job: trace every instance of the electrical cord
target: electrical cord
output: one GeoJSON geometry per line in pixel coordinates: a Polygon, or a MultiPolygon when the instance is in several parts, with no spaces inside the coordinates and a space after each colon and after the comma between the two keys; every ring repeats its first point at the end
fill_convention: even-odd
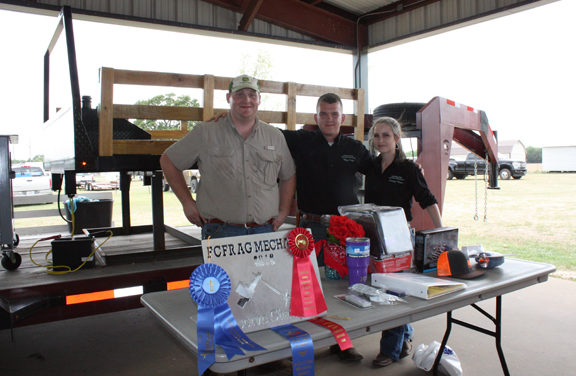
{"type": "MultiPolygon", "coordinates": [[[[60,205],[61,187],[59,187],[57,197],[57,203],[58,211],[61,217],[65,222],[69,223],[73,222],[73,220],[69,220],[63,216],[60,205]]],[[[72,214],[73,216],[73,213],[72,214]]]]}

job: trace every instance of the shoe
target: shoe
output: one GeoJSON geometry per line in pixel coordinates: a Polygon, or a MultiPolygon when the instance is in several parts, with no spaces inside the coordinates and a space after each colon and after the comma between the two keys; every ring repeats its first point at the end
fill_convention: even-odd
{"type": "Polygon", "coordinates": [[[404,358],[410,355],[412,351],[412,339],[405,341],[404,340],[401,352],[399,356],[399,358],[404,358]]]}
{"type": "Polygon", "coordinates": [[[346,350],[341,350],[339,346],[337,345],[332,345],[330,348],[330,352],[333,353],[337,354],[340,360],[347,362],[358,361],[362,360],[364,357],[354,348],[350,348],[346,350]]]}
{"type": "Polygon", "coordinates": [[[389,357],[388,356],[381,353],[379,353],[376,358],[372,361],[373,366],[378,368],[385,367],[393,363],[393,360],[389,357]]]}

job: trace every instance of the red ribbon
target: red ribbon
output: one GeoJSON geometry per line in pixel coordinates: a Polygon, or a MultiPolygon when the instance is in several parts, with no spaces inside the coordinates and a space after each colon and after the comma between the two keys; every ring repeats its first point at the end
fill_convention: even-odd
{"type": "Polygon", "coordinates": [[[294,258],[293,263],[290,316],[308,317],[316,315],[328,310],[312,263],[309,256],[314,249],[314,241],[312,236],[309,231],[303,228],[296,228],[288,234],[288,251],[291,252],[294,258]]]}
{"type": "Polygon", "coordinates": [[[344,328],[340,325],[332,321],[321,318],[315,318],[308,320],[313,323],[325,327],[331,331],[339,346],[342,351],[349,349],[354,347],[347,333],[344,328]]]}

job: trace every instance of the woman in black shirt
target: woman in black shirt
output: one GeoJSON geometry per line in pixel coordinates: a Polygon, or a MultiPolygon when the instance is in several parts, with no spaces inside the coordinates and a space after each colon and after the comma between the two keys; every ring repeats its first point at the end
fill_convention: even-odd
{"type": "MultiPolygon", "coordinates": [[[[421,170],[418,165],[407,159],[402,149],[401,139],[402,135],[400,125],[395,119],[388,117],[383,117],[375,120],[369,132],[369,149],[374,156],[369,171],[366,175],[366,189],[365,202],[383,206],[395,206],[403,208],[408,221],[412,220],[411,208],[413,196],[423,209],[426,209],[436,227],[442,227],[442,222],[436,199],[428,188],[421,170]]],[[[384,367],[410,354],[412,348],[411,341],[413,334],[413,328],[407,324],[382,332],[380,343],[380,352],[372,364],[377,367],[384,367]]]]}

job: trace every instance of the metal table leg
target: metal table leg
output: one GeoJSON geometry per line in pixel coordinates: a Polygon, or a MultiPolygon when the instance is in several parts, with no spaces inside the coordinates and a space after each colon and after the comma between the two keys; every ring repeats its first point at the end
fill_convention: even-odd
{"type": "Polygon", "coordinates": [[[457,324],[493,337],[495,338],[495,343],[504,375],[508,376],[510,375],[501,345],[501,337],[502,333],[501,328],[501,321],[502,297],[497,295],[496,300],[496,317],[494,317],[475,304],[470,305],[492,321],[495,326],[495,330],[491,331],[457,319],[452,318],[452,311],[447,312],[447,327],[440,347],[433,366],[433,375],[438,375],[438,367],[450,334],[453,323],[457,324]]]}

